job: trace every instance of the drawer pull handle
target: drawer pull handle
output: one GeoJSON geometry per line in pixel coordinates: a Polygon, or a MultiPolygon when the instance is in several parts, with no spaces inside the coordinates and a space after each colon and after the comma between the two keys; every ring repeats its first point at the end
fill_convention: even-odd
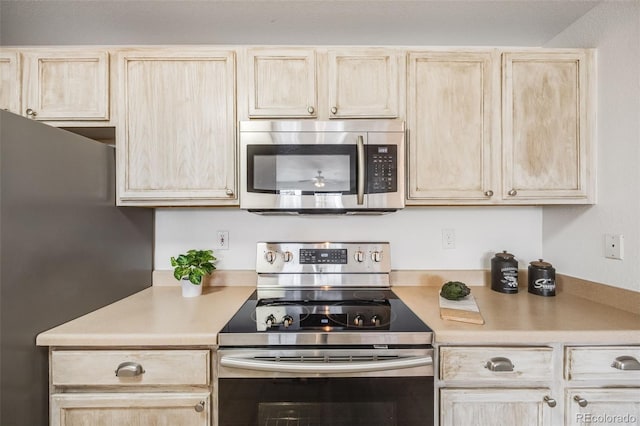
{"type": "Polygon", "coordinates": [[[557,404],[556,400],[552,398],[549,396],[544,396],[543,400],[548,404],[548,406],[552,408],[556,406],[557,404]]]}
{"type": "Polygon", "coordinates": [[[196,404],[194,408],[196,412],[198,412],[199,413],[204,411],[205,407],[205,401],[200,401],[200,402],[196,404]]]}
{"type": "Polygon", "coordinates": [[[611,367],[621,370],[640,370],[640,362],[635,358],[631,356],[618,356],[612,364],[611,367]]]}
{"type": "Polygon", "coordinates": [[[505,371],[509,372],[514,370],[514,366],[512,362],[508,358],[502,357],[494,357],[486,362],[485,367],[491,371],[505,371]]]}
{"type": "Polygon", "coordinates": [[[119,364],[115,372],[117,377],[133,377],[138,376],[146,372],[141,365],[137,363],[133,362],[124,362],[119,364]]]}
{"type": "Polygon", "coordinates": [[[575,402],[577,402],[580,407],[585,407],[588,405],[588,401],[578,395],[577,395],[573,398],[575,402]]]}

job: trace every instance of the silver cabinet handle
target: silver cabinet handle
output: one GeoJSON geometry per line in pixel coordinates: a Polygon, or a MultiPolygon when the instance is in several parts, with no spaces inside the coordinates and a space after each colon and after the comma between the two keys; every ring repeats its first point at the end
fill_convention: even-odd
{"type": "Polygon", "coordinates": [[[548,404],[548,406],[552,408],[556,406],[557,404],[556,400],[547,395],[548,396],[544,396],[543,400],[548,404]]]}
{"type": "Polygon", "coordinates": [[[201,401],[194,406],[195,411],[199,413],[204,411],[205,407],[205,401],[201,401]]]}
{"type": "Polygon", "coordinates": [[[228,196],[232,196],[234,195],[234,191],[230,189],[226,189],[226,195],[228,196]]]}
{"type": "Polygon", "coordinates": [[[514,189],[513,189],[509,191],[508,194],[509,196],[513,196],[517,195],[517,191],[514,189]]]}
{"type": "Polygon", "coordinates": [[[337,114],[338,108],[337,110],[337,106],[336,108],[335,106],[331,108],[331,113],[333,114],[337,114]]]}
{"type": "Polygon", "coordinates": [[[484,193],[484,195],[487,197],[492,197],[494,194],[495,193],[491,190],[489,190],[484,193]]]}
{"type": "Polygon", "coordinates": [[[309,106],[307,109],[308,113],[310,114],[314,114],[315,110],[316,109],[312,106],[309,106]]]}
{"type": "Polygon", "coordinates": [[[365,176],[365,154],[364,141],[363,136],[357,136],[357,205],[364,205],[365,176]]]}
{"type": "Polygon", "coordinates": [[[133,362],[124,362],[119,364],[115,372],[117,377],[133,377],[138,376],[146,372],[141,365],[137,363],[133,362]]]}
{"type": "Polygon", "coordinates": [[[32,118],[37,116],[37,112],[30,108],[29,108],[25,110],[26,114],[26,115],[32,118]]]}
{"type": "Polygon", "coordinates": [[[611,366],[612,367],[621,370],[640,370],[640,362],[635,357],[626,355],[624,356],[620,356],[615,359],[611,366]]]}
{"type": "Polygon", "coordinates": [[[514,371],[514,364],[508,358],[502,357],[494,357],[486,362],[485,367],[491,371],[514,371]]]}
{"type": "Polygon", "coordinates": [[[577,395],[573,398],[575,402],[577,402],[580,407],[585,407],[588,405],[588,401],[578,395],[577,395]]]}

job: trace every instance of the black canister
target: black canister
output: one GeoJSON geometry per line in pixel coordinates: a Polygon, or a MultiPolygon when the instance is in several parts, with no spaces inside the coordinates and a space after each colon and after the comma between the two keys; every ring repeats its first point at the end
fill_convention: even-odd
{"type": "Polygon", "coordinates": [[[550,263],[544,262],[541,258],[537,261],[532,261],[528,267],[528,292],[534,294],[544,296],[555,296],[556,283],[555,276],[555,270],[550,263]]]}
{"type": "Polygon", "coordinates": [[[513,255],[504,250],[502,253],[496,253],[495,255],[491,260],[491,286],[492,290],[503,293],[518,293],[518,262],[513,255]]]}

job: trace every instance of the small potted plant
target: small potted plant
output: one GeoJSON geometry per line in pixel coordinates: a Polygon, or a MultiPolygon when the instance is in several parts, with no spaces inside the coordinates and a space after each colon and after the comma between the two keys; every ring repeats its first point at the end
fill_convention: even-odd
{"type": "Polygon", "coordinates": [[[176,257],[171,257],[171,264],[174,268],[174,277],[181,282],[183,297],[195,297],[202,294],[202,281],[204,276],[212,273],[216,268],[212,261],[218,260],[213,255],[213,250],[193,250],[188,250],[186,254],[180,254],[176,257]]]}

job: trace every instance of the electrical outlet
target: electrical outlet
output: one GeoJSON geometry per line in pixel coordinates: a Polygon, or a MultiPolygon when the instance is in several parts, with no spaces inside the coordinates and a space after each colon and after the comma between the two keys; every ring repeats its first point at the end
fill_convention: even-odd
{"type": "Polygon", "coordinates": [[[455,249],[455,230],[453,229],[448,228],[446,229],[442,229],[442,248],[445,249],[455,249]]]}
{"type": "Polygon", "coordinates": [[[217,231],[217,249],[220,250],[228,250],[229,248],[229,232],[227,231],[217,231]]]}
{"type": "Polygon", "coordinates": [[[621,260],[623,259],[623,253],[624,239],[623,235],[619,234],[605,234],[605,257],[607,258],[621,260]]]}

